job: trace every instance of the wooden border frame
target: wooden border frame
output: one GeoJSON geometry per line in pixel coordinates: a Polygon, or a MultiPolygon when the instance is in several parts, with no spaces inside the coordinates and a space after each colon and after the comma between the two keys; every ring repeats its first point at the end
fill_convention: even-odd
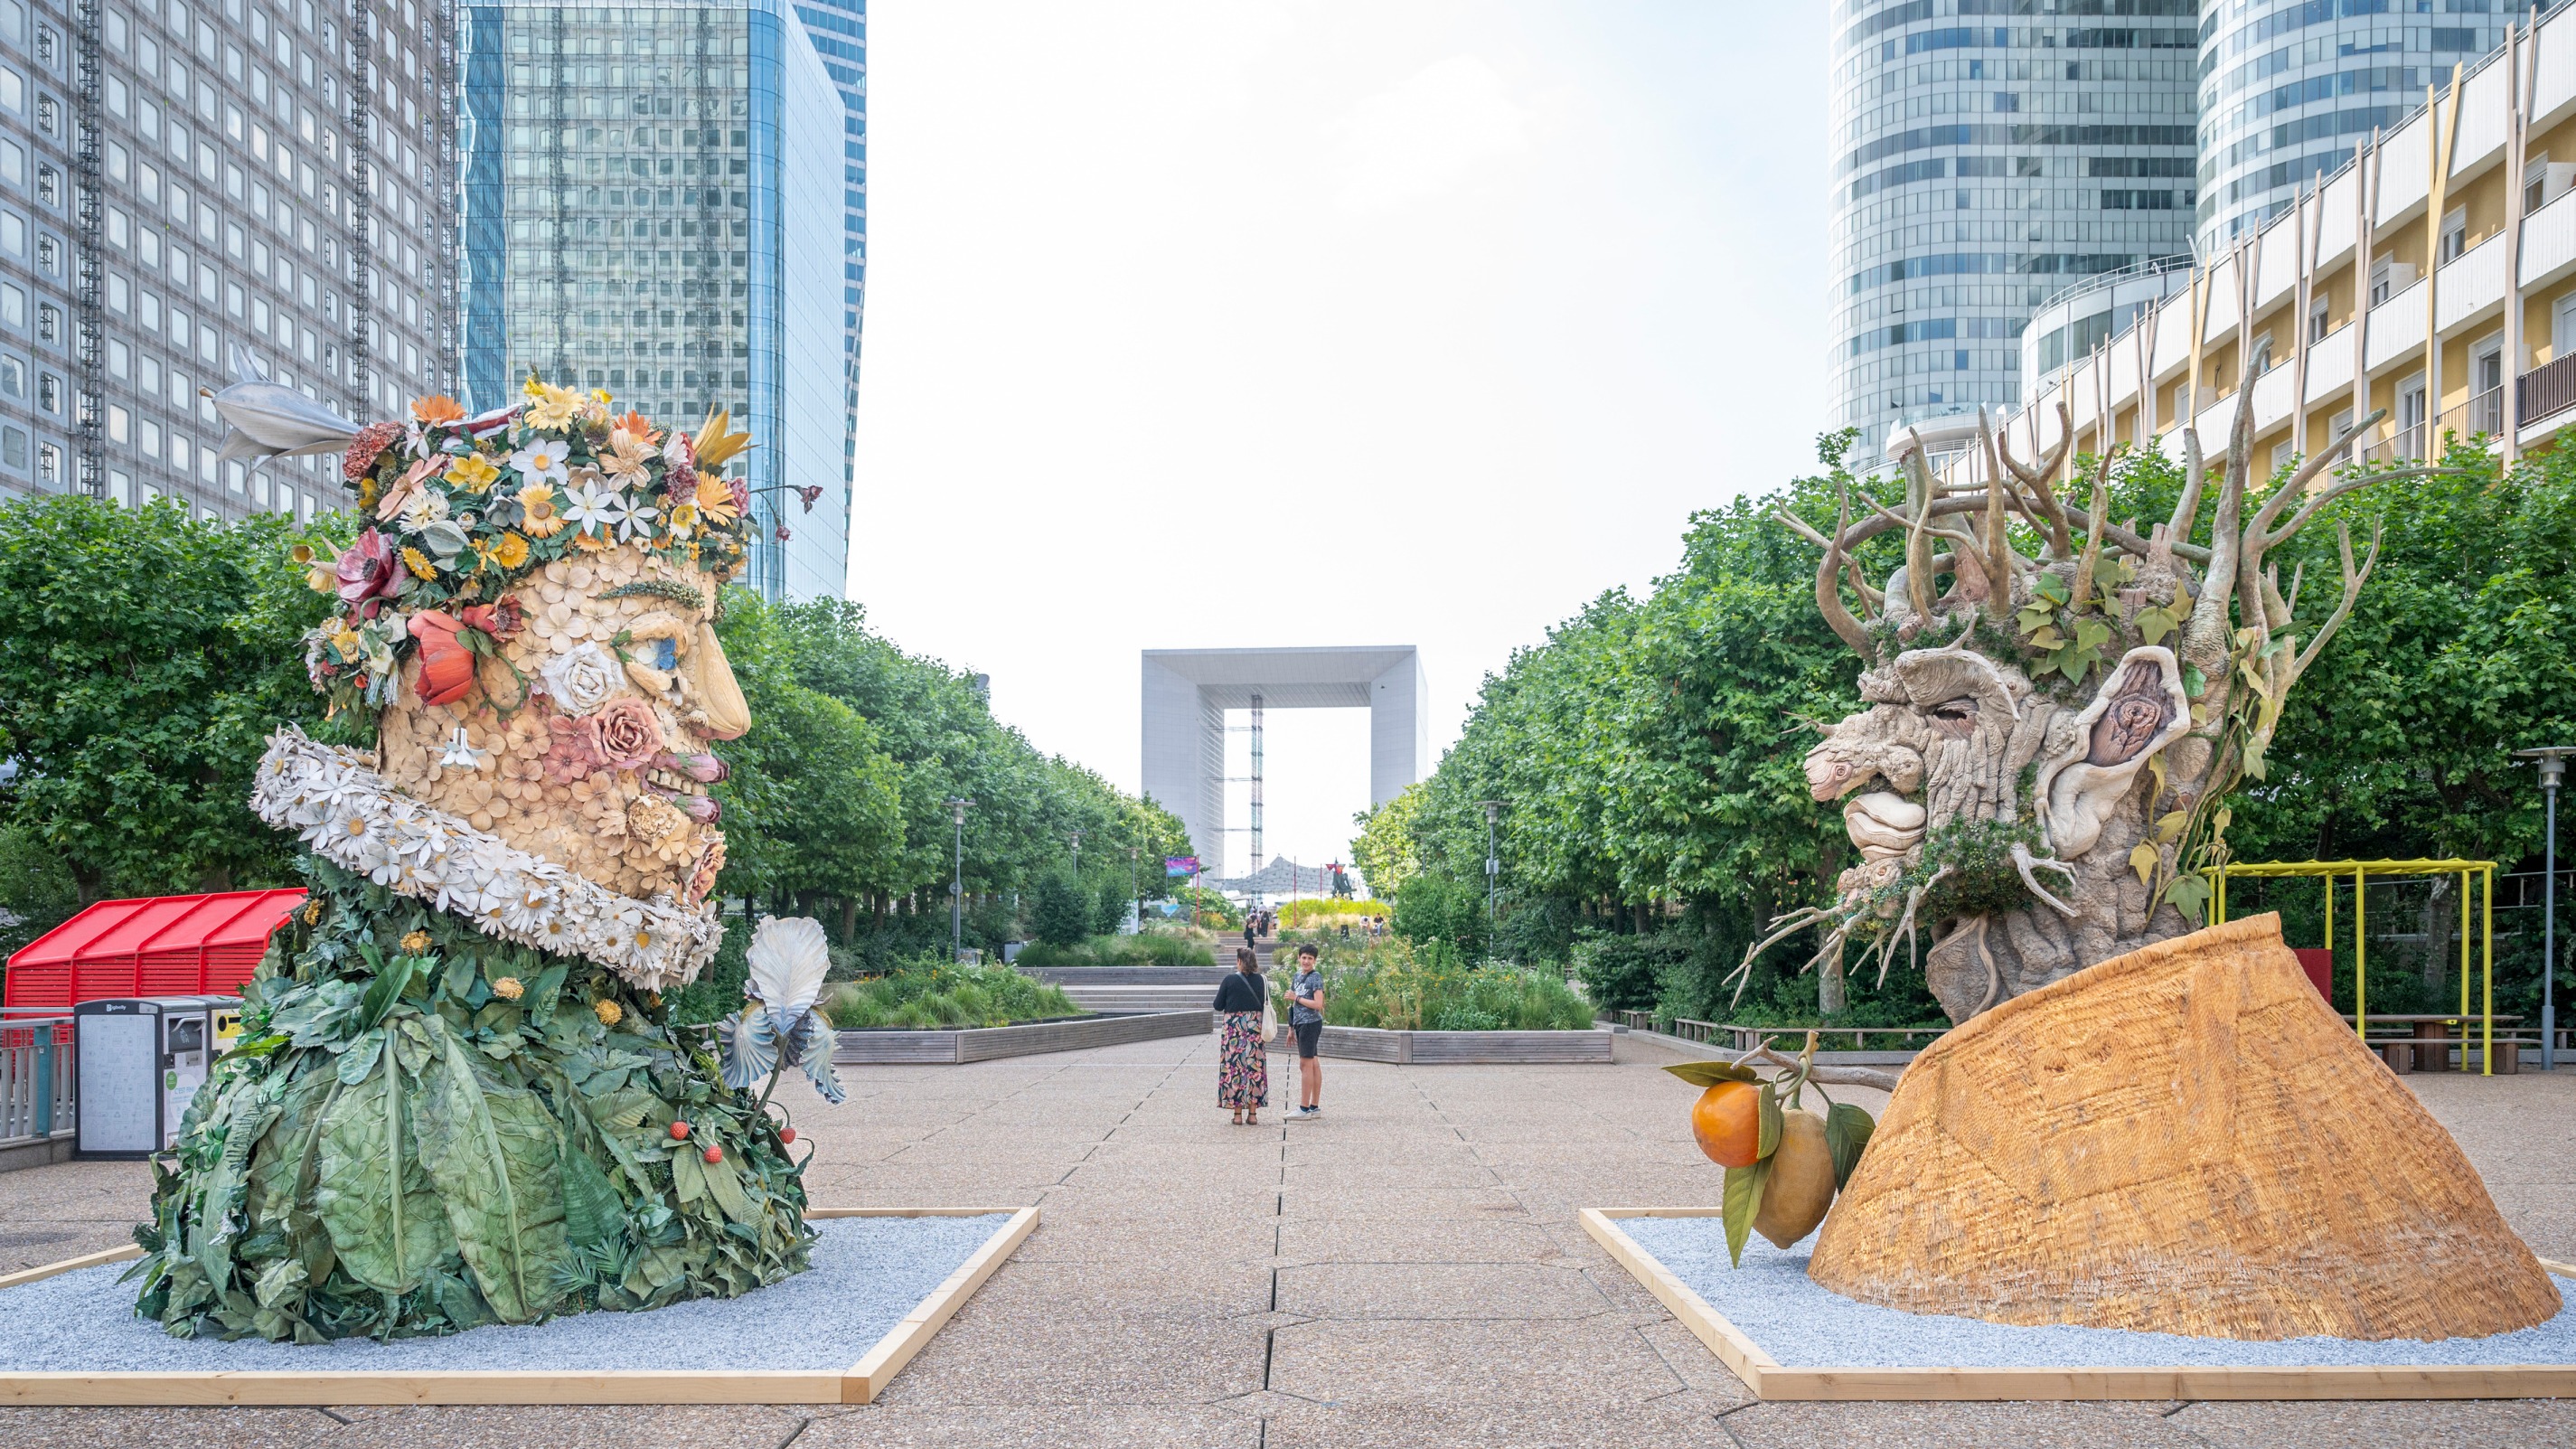
{"type": "MultiPolygon", "coordinates": [[[[383,1372],[344,1371],[0,1372],[0,1406],[268,1405],[272,1406],[545,1404],[550,1405],[772,1403],[869,1404],[1035,1228],[1040,1211],[1033,1206],[894,1209],[811,1208],[808,1219],[860,1217],[936,1217],[1010,1214],[1009,1220],[849,1368],[842,1370],[591,1370],[572,1372],[493,1370],[383,1372]]],[[[142,1249],[128,1245],[0,1277],[0,1290],[78,1269],[140,1257],[142,1249]]]]}
{"type": "MultiPolygon", "coordinates": [[[[1674,1314],[1761,1401],[2082,1401],[2491,1399],[2576,1397],[2576,1365],[2405,1365],[2274,1367],[2051,1367],[1785,1368],[1622,1230],[1615,1220],[1629,1218],[1715,1218],[1719,1208],[1581,1208],[1584,1230],[1674,1314]]],[[[2552,1275],[2576,1279],[2576,1265],[2541,1259],[2552,1275]]]]}

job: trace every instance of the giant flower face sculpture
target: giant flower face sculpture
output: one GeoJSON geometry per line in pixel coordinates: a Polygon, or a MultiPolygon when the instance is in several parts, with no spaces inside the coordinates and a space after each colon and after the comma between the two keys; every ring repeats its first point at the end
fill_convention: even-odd
{"type": "Polygon", "coordinates": [[[693,499],[708,484],[724,492],[723,468],[748,442],[717,413],[695,432],[668,436],[635,413],[610,421],[605,399],[531,382],[528,405],[470,421],[447,399],[423,399],[405,430],[374,429],[358,485],[374,524],[317,579],[341,598],[341,615],[306,641],[312,677],[338,708],[372,708],[379,719],[378,771],[393,788],[625,897],[698,908],[721,867],[725,844],[708,786],[725,773],[711,745],[741,735],[750,721],[713,626],[720,587],[743,563],[749,524],[734,510],[664,508],[671,489],[693,499]]]}

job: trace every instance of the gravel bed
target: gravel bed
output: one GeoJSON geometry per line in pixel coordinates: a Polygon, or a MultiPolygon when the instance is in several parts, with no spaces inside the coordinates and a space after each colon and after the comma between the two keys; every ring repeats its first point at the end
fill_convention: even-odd
{"type": "Polygon", "coordinates": [[[1739,1269],[1729,1267],[1721,1219],[1712,1217],[1615,1219],[1629,1236],[1785,1368],[2278,1366],[2576,1364],[2576,1306],[2532,1328],[2478,1338],[2358,1340],[2320,1336],[2278,1341],[2252,1341],[2069,1326],[2015,1326],[1945,1315],[1916,1314],[1857,1302],[1823,1288],[1808,1277],[1806,1246],[1784,1251],[1752,1236],[1739,1269]]]}
{"type": "Polygon", "coordinates": [[[0,1292],[0,1371],[264,1371],[365,1372],[432,1370],[843,1370],[854,1364],[1009,1220],[1003,1213],[971,1217],[817,1219],[811,1271],[736,1299],[688,1301],[649,1312],[585,1312],[530,1326],[491,1326],[443,1338],[410,1338],[382,1344],[362,1337],[315,1346],[176,1338],[133,1314],[136,1284],[117,1281],[131,1263],[102,1264],[0,1292]]]}

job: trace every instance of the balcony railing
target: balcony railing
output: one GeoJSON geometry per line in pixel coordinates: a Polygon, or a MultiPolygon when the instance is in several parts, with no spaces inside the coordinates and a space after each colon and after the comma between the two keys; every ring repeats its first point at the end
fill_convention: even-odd
{"type": "Polygon", "coordinates": [[[2576,351],[2521,375],[2516,380],[2518,417],[2525,426],[2576,407],[2576,351]]]}
{"type": "Polygon", "coordinates": [[[76,1075],[74,1069],[73,1024],[69,1017],[12,1019],[0,1024],[0,1146],[38,1140],[73,1131],[76,1111],[76,1075]]]}

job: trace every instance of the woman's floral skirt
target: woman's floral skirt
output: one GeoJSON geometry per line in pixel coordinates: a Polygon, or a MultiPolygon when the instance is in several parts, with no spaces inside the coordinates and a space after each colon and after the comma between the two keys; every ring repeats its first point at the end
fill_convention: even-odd
{"type": "Polygon", "coordinates": [[[1235,1110],[1267,1106],[1267,1049],[1261,1037],[1262,1014],[1258,1012],[1230,1012],[1225,1014],[1220,1060],[1219,1107],[1235,1110]]]}

